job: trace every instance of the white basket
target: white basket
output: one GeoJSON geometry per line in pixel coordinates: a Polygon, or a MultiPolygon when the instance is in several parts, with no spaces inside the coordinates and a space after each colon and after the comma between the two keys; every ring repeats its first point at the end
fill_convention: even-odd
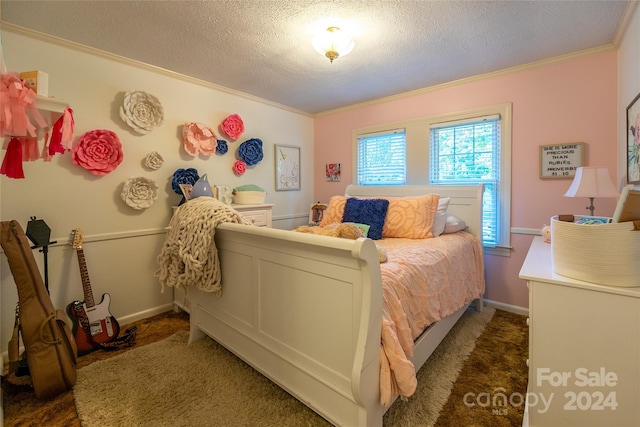
{"type": "Polygon", "coordinates": [[[237,204],[247,205],[256,204],[263,204],[265,200],[266,196],[266,192],[254,191],[237,191],[233,196],[234,203],[237,204]]]}
{"type": "Polygon", "coordinates": [[[557,274],[576,279],[603,285],[618,287],[640,287],[640,231],[634,231],[634,226],[632,222],[628,222],[590,225],[559,221],[557,216],[551,218],[551,240],[553,271],[557,274]]]}

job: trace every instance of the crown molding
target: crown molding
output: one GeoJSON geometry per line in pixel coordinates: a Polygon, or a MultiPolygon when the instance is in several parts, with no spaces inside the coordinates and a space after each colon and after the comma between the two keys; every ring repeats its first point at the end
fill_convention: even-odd
{"type": "Polygon", "coordinates": [[[75,42],[27,28],[4,21],[0,21],[1,25],[2,31],[7,31],[84,53],[110,60],[126,65],[152,72],[189,83],[198,85],[210,89],[226,93],[297,114],[312,118],[313,114],[261,98],[256,96],[215,84],[196,78],[128,58],[75,42]]]}

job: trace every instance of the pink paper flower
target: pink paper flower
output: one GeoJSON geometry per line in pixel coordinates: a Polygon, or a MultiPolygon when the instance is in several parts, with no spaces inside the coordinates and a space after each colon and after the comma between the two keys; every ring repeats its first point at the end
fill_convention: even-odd
{"type": "Polygon", "coordinates": [[[237,160],[234,164],[233,166],[233,170],[236,175],[239,176],[243,175],[245,173],[246,169],[247,166],[245,162],[241,160],[237,160]]]}
{"type": "Polygon", "coordinates": [[[222,123],[221,128],[226,135],[235,140],[239,138],[244,131],[244,124],[240,116],[236,114],[229,115],[222,123]]]}
{"type": "Polygon", "coordinates": [[[184,147],[188,154],[195,157],[200,153],[206,156],[210,156],[211,154],[215,153],[217,145],[217,137],[211,128],[201,123],[187,122],[183,128],[184,147]]]}
{"type": "Polygon", "coordinates": [[[95,175],[102,176],[107,174],[115,169],[122,162],[123,158],[122,146],[118,136],[113,132],[108,130],[100,129],[87,132],[82,135],[73,149],[72,156],[72,162],[85,168],[91,173],[95,175]]]}

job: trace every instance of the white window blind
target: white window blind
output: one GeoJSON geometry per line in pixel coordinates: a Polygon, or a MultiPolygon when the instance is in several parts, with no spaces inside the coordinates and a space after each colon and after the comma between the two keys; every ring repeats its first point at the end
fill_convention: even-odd
{"type": "Polygon", "coordinates": [[[438,185],[457,185],[475,183],[482,183],[486,186],[483,198],[483,245],[488,246],[497,246],[500,242],[500,206],[501,154],[500,115],[495,115],[465,120],[435,124],[431,125],[430,164],[430,183],[438,185]]]}
{"type": "Polygon", "coordinates": [[[404,185],[406,182],[406,138],[404,129],[398,129],[398,130],[358,136],[357,159],[357,181],[358,185],[404,185]]]}

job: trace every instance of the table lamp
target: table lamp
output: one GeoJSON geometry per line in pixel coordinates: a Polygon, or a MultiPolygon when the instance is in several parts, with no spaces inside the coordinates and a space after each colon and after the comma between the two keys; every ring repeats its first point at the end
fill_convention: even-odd
{"type": "Polygon", "coordinates": [[[590,212],[590,216],[594,216],[594,207],[593,202],[595,197],[618,197],[619,193],[610,177],[608,168],[604,167],[578,167],[572,184],[564,195],[566,197],[587,197],[590,201],[590,205],[586,207],[590,212]]]}

